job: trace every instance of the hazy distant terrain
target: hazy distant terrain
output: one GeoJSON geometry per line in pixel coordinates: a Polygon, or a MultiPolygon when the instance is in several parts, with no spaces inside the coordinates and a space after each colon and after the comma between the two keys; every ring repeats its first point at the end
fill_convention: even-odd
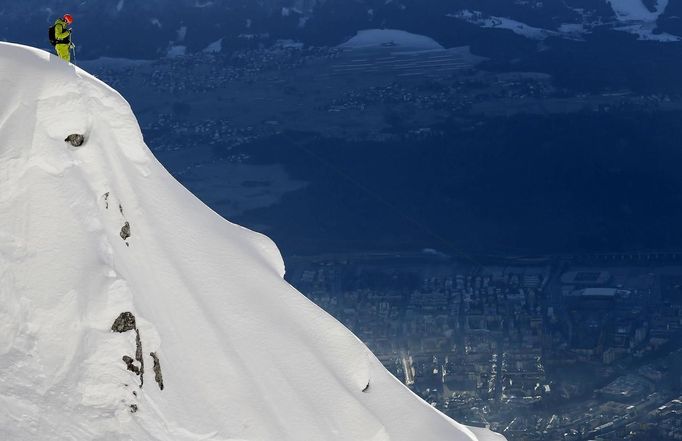
{"type": "Polygon", "coordinates": [[[492,254],[676,248],[682,245],[674,230],[679,221],[677,151],[682,94],[681,6],[676,2],[637,2],[547,1],[543,2],[455,1],[253,1],[176,2],[168,9],[166,0],[139,2],[24,2],[4,6],[0,37],[45,46],[43,31],[58,10],[75,13],[79,62],[124,93],[132,103],[147,139],[167,168],[220,213],[271,234],[288,254],[341,250],[430,247],[492,254]],[[419,49],[399,48],[405,35],[411,35],[419,49]],[[379,39],[374,49],[360,47],[368,35],[379,39]],[[378,38],[367,29],[384,29],[378,38]]]}
{"type": "Polygon", "coordinates": [[[620,85],[614,76],[608,84],[561,80],[548,63],[538,64],[534,73],[496,68],[494,60],[474,55],[469,48],[416,51],[390,46],[371,49],[305,49],[284,47],[228,53],[194,55],[119,68],[99,68],[103,76],[130,97],[148,141],[162,162],[187,186],[220,213],[272,236],[287,254],[374,249],[436,249],[484,254],[516,254],[673,249],[682,245],[675,232],[681,217],[678,191],[680,180],[674,164],[680,161],[677,145],[682,97],[666,86],[660,70],[651,71],[657,80],[638,83],[624,76],[620,85]]]}
{"type": "Polygon", "coordinates": [[[47,45],[45,27],[59,15],[67,11],[76,17],[77,38],[83,57],[112,56],[135,58],[154,58],[164,55],[175,46],[181,46],[192,52],[200,51],[221,38],[227,47],[256,47],[282,39],[292,39],[315,45],[333,45],[341,43],[362,29],[391,28],[428,35],[447,47],[474,44],[478,53],[505,55],[509,60],[527,54],[541,41],[545,49],[555,47],[552,40],[587,41],[606,41],[613,34],[630,37],[629,47],[635,39],[669,41],[682,37],[682,6],[679,2],[632,0],[627,1],[551,0],[536,2],[485,0],[401,0],[386,2],[382,0],[273,0],[257,2],[249,0],[216,0],[208,2],[185,0],[153,0],[144,2],[97,0],[28,0],[20,2],[9,2],[0,8],[4,19],[0,27],[0,39],[25,42],[34,45],[47,45]]]}

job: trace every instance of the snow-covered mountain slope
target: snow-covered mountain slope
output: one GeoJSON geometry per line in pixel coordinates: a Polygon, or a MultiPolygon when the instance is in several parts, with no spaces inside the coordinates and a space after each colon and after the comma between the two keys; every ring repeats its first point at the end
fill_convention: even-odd
{"type": "Polygon", "coordinates": [[[268,238],[228,222],[216,215],[172,178],[150,153],[128,104],[120,95],[93,77],[45,52],[0,42],[0,222],[0,439],[7,441],[32,440],[214,440],[255,440],[442,441],[504,439],[486,430],[465,428],[434,410],[393,378],[355,336],[283,281],[284,264],[276,247],[268,238]],[[85,145],[76,149],[63,140],[70,134],[85,134],[85,145]]]}
{"type": "Polygon", "coordinates": [[[421,50],[444,50],[443,46],[439,44],[434,40],[426,36],[409,33],[401,30],[383,29],[370,29],[360,31],[353,37],[338,47],[346,48],[361,49],[371,48],[394,47],[406,49],[421,50]]]}
{"type": "Polygon", "coordinates": [[[669,0],[655,0],[653,6],[653,10],[651,10],[640,0],[607,0],[614,11],[619,20],[630,21],[651,22],[656,20],[664,12],[668,5],[669,0]]]}
{"type": "MultiPolygon", "coordinates": [[[[667,33],[658,29],[658,19],[665,13],[669,0],[655,0],[651,10],[640,0],[605,0],[609,7],[606,11],[575,6],[570,6],[566,3],[560,8],[555,4],[548,3],[547,11],[542,11],[545,3],[539,2],[533,5],[534,11],[523,10],[520,1],[514,8],[505,11],[509,16],[497,16],[478,10],[462,9],[447,16],[489,29],[507,30],[530,39],[541,40],[551,37],[570,39],[578,39],[597,30],[609,29],[634,34],[641,40],[664,42],[680,42],[680,36],[667,33]],[[513,18],[515,15],[536,21],[542,27],[534,27],[513,18]]],[[[531,3],[523,3],[527,8],[531,3]]]]}

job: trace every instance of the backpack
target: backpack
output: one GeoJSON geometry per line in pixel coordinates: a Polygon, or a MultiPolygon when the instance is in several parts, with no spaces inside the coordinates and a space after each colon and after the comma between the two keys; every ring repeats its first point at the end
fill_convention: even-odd
{"type": "Polygon", "coordinates": [[[56,24],[52,26],[51,26],[48,31],[48,36],[50,43],[53,47],[56,46],[57,42],[56,35],[56,28],[55,30],[56,24]]]}
{"type": "Polygon", "coordinates": [[[48,37],[50,42],[53,47],[57,45],[58,44],[70,44],[71,42],[71,37],[70,35],[66,38],[63,40],[58,40],[56,37],[56,23],[48,29],[48,37]]]}

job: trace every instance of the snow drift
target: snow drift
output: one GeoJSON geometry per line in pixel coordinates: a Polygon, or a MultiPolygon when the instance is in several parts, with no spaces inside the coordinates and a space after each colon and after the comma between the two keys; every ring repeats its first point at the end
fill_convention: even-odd
{"type": "Polygon", "coordinates": [[[392,377],[360,341],[283,280],[284,265],[276,247],[268,238],[223,220],[174,180],[149,152],[128,103],[116,92],[93,77],[46,52],[0,42],[0,240],[0,440],[52,440],[251,440],[443,441],[504,439],[486,430],[466,428],[435,411],[392,377]],[[84,134],[85,146],[75,148],[63,141],[70,134],[84,134]]]}

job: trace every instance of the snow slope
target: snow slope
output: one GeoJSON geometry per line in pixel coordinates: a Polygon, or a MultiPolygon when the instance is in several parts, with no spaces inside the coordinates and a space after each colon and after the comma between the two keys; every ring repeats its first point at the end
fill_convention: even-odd
{"type": "Polygon", "coordinates": [[[670,0],[656,0],[655,7],[655,11],[650,11],[642,2],[642,0],[607,0],[619,20],[626,21],[631,21],[652,22],[656,21],[661,14],[664,13],[669,1],[670,0]]]}
{"type": "Polygon", "coordinates": [[[282,280],[284,266],[278,250],[268,238],[221,219],[173,179],[148,151],[129,105],[120,95],[88,74],[42,51],[0,42],[0,234],[0,439],[5,441],[36,440],[286,441],[290,440],[407,441],[499,440],[503,437],[477,428],[473,432],[440,414],[394,379],[355,336],[282,280]],[[136,324],[126,332],[112,332],[112,325],[122,312],[133,312],[136,324]],[[71,133],[85,133],[86,145],[77,149],[62,141],[71,133]],[[146,367],[142,376],[128,370],[121,357],[128,355],[132,368],[146,367]],[[156,383],[153,352],[158,359],[164,387],[156,383]]]}
{"type": "MultiPolygon", "coordinates": [[[[591,33],[596,28],[602,28],[606,25],[612,29],[637,35],[640,40],[645,40],[663,42],[676,42],[682,40],[679,36],[659,31],[657,22],[660,16],[665,13],[670,0],[656,0],[651,11],[647,8],[641,0],[606,0],[610,7],[614,17],[600,17],[592,11],[578,8],[569,8],[583,17],[581,22],[566,22],[558,25],[556,30],[548,28],[540,28],[528,25],[512,18],[487,14],[481,11],[465,9],[446,15],[449,17],[465,21],[483,28],[508,30],[526,38],[536,40],[544,40],[550,37],[558,37],[567,39],[582,40],[585,34],[591,33]]],[[[550,21],[558,17],[549,16],[550,21]]],[[[569,16],[567,18],[577,18],[569,16]]]]}
{"type": "Polygon", "coordinates": [[[355,36],[341,45],[342,48],[351,48],[355,49],[392,46],[402,48],[416,50],[443,50],[444,47],[431,38],[426,36],[411,33],[402,30],[388,29],[370,29],[358,31],[355,36]]]}
{"type": "Polygon", "coordinates": [[[486,16],[480,11],[463,10],[453,14],[448,14],[449,17],[460,19],[470,23],[479,25],[483,28],[508,30],[530,39],[539,40],[543,40],[549,37],[562,35],[558,32],[531,26],[526,24],[506,17],[486,16]]]}
{"type": "Polygon", "coordinates": [[[654,11],[650,11],[642,2],[642,0],[607,0],[615,14],[619,22],[624,24],[614,29],[627,32],[637,35],[640,40],[646,40],[664,42],[676,42],[681,40],[681,37],[667,33],[661,32],[655,32],[657,29],[657,19],[665,12],[670,0],[657,0],[654,4],[654,11]]]}

